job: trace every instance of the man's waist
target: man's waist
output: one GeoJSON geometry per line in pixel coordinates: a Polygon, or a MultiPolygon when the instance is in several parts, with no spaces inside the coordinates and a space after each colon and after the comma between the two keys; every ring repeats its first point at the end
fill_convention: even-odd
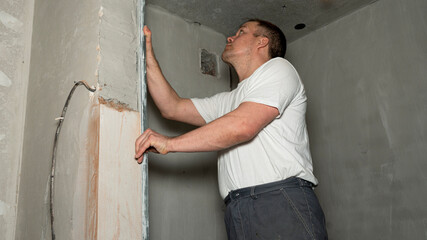
{"type": "Polygon", "coordinates": [[[225,197],[224,201],[227,206],[232,200],[238,200],[236,199],[251,197],[256,198],[257,195],[272,191],[278,190],[282,188],[305,187],[314,187],[315,185],[308,181],[301,178],[295,177],[291,177],[286,179],[269,183],[238,189],[229,192],[229,194],[225,197]]]}

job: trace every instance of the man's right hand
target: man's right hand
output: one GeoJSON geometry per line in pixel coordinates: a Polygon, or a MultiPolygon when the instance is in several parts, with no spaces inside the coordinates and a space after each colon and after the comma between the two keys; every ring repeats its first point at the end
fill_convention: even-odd
{"type": "Polygon", "coordinates": [[[151,37],[152,34],[150,29],[145,25],[143,28],[143,32],[145,37],[146,47],[147,50],[149,48],[151,50],[152,50],[151,37]]]}
{"type": "Polygon", "coordinates": [[[201,126],[205,124],[204,120],[198,112],[190,99],[181,98],[170,85],[165,78],[161,70],[158,62],[154,54],[154,51],[152,45],[152,33],[148,26],[143,26],[143,32],[145,37],[146,51],[146,56],[147,84],[149,92],[160,111],[163,117],[173,120],[187,123],[198,126],[201,126]]]}
{"type": "Polygon", "coordinates": [[[147,68],[157,66],[158,64],[158,63],[154,55],[152,44],[152,33],[150,29],[146,25],[143,27],[143,31],[145,39],[146,53],[147,68]]]}

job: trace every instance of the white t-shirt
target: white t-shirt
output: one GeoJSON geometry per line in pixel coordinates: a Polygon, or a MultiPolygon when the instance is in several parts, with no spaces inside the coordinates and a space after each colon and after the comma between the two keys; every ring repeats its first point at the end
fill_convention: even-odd
{"type": "Polygon", "coordinates": [[[198,98],[191,99],[198,111],[204,119],[208,123],[234,110],[243,102],[252,102],[259,103],[274,107],[279,110],[279,115],[272,122],[259,132],[257,136],[248,142],[220,151],[218,158],[218,177],[220,193],[223,198],[232,190],[281,180],[295,176],[317,184],[317,180],[314,176],[305,119],[306,105],[306,97],[304,87],[296,70],[285,58],[274,58],[263,64],[249,77],[238,84],[237,88],[230,92],[219,93],[211,97],[202,99],[198,98]]]}

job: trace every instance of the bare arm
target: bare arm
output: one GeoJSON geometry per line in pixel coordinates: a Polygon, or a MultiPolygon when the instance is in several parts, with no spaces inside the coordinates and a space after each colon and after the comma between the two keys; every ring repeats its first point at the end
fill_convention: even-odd
{"type": "Polygon", "coordinates": [[[144,26],[144,33],[146,40],[146,53],[147,75],[147,81],[148,89],[156,105],[159,109],[163,117],[169,119],[183,122],[198,126],[202,126],[206,123],[195,107],[190,99],[181,98],[166,80],[156,59],[153,51],[151,39],[151,32],[147,26],[144,26]]]}
{"type": "Polygon", "coordinates": [[[141,163],[142,161],[142,154],[147,151],[157,152],[163,154],[170,152],[188,152],[211,151],[218,151],[250,140],[254,137],[280,113],[276,108],[257,103],[249,102],[244,102],[235,110],[214,121],[199,128],[177,137],[171,138],[162,135],[149,129],[147,130],[137,139],[135,148],[136,152],[135,158],[141,163]]]}

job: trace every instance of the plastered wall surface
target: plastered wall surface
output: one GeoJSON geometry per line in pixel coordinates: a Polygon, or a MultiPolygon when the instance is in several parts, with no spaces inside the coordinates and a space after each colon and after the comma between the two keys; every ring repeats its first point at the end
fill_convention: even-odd
{"type": "MultiPolygon", "coordinates": [[[[142,239],[142,198],[141,187],[142,171],[134,159],[134,141],[138,136],[140,132],[139,112],[126,110],[119,111],[103,103],[100,107],[99,158],[99,178],[98,201],[97,207],[98,213],[97,239],[121,239],[125,240],[132,239],[142,239]]],[[[84,238],[87,239],[96,239],[94,238],[84,238]]]]}
{"type": "MultiPolygon", "coordinates": [[[[219,195],[217,183],[217,176],[216,153],[175,153],[164,156],[149,154],[149,183],[150,239],[154,240],[169,239],[226,239],[226,235],[223,220],[223,203],[219,195]]],[[[208,96],[230,89],[229,70],[227,66],[219,60],[219,76],[202,75],[200,68],[199,49],[203,48],[220,57],[226,41],[224,36],[198,24],[186,21],[155,6],[149,4],[146,9],[146,22],[152,31],[154,51],[164,74],[174,88],[181,97],[199,97],[208,96]]],[[[194,127],[163,119],[150,98],[148,104],[148,126],[154,130],[169,136],[175,136],[191,130],[194,127]]]]}
{"type": "Polygon", "coordinates": [[[26,111],[25,127],[16,230],[16,239],[50,239],[49,180],[53,143],[57,122],[55,118],[59,117],[69,92],[76,81],[85,80],[94,87],[98,86],[96,93],[90,93],[83,87],[77,88],[69,104],[58,142],[55,177],[54,203],[55,215],[55,239],[137,239],[141,233],[141,212],[140,207],[141,183],[140,170],[133,158],[133,142],[140,131],[139,115],[133,110],[137,104],[136,88],[138,83],[136,52],[138,48],[136,16],[137,12],[136,1],[123,2],[114,0],[74,2],[62,1],[35,1],[31,59],[26,111]],[[114,158],[108,153],[114,149],[120,157],[114,158]],[[112,110],[107,114],[101,114],[105,107],[112,110]]]}
{"type": "MultiPolygon", "coordinates": [[[[90,85],[96,85],[96,70],[98,66],[97,49],[99,34],[99,13],[100,5],[98,1],[85,1],[77,3],[72,1],[41,1],[35,0],[31,58],[25,130],[18,208],[18,217],[16,229],[16,239],[50,239],[49,214],[49,197],[48,193],[51,155],[57,122],[54,118],[59,117],[68,94],[75,81],[84,80],[88,81],[90,85]]],[[[87,169],[89,161],[93,159],[93,151],[89,149],[89,142],[96,137],[93,132],[89,135],[90,125],[90,119],[96,115],[96,98],[91,98],[89,92],[83,87],[79,87],[74,94],[69,105],[59,140],[57,158],[55,198],[55,215],[56,235],[57,239],[84,239],[86,222],[86,198],[89,180],[87,169]]]]}
{"type": "Polygon", "coordinates": [[[138,92],[137,83],[139,79],[137,69],[137,53],[139,45],[137,26],[137,14],[138,10],[137,5],[137,0],[126,1],[114,0],[102,0],[99,12],[100,21],[99,42],[100,53],[99,56],[99,69],[97,73],[99,76],[99,83],[102,89],[99,95],[105,99],[121,103],[135,110],[137,109],[138,92]]]}
{"type": "Polygon", "coordinates": [[[17,0],[13,1],[8,0],[0,2],[0,234],[0,239],[14,239],[15,233],[17,202],[17,197],[21,159],[21,155],[25,115],[26,95],[28,83],[29,62],[29,58],[31,47],[31,40],[33,9],[34,1],[17,0]]]}
{"type": "Polygon", "coordinates": [[[427,73],[427,2],[423,0],[406,1],[390,0],[381,0],[339,20],[301,39],[291,43],[287,57],[297,68],[305,84],[308,97],[308,126],[316,176],[320,179],[320,184],[316,191],[325,210],[330,239],[427,239],[427,210],[425,202],[427,198],[427,124],[427,83],[426,79],[427,73]]]}

